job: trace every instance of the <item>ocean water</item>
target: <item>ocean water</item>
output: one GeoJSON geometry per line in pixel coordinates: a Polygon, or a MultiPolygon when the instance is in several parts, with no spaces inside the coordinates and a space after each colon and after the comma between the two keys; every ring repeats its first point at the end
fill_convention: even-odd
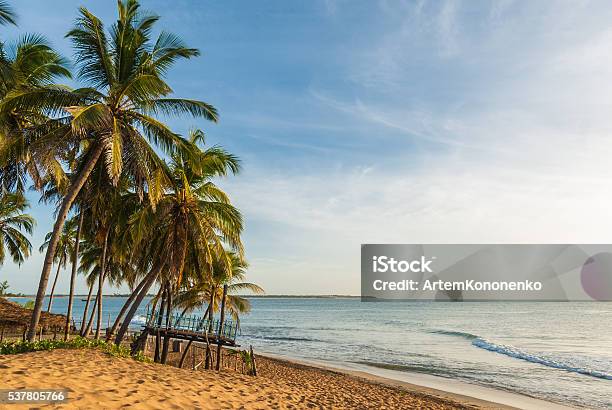
{"type": "MultiPolygon", "coordinates": [[[[370,367],[429,374],[523,394],[577,407],[598,408],[612,408],[612,302],[563,302],[559,303],[509,302],[468,302],[454,303],[432,302],[363,302],[355,298],[256,298],[252,300],[252,313],[241,318],[241,330],[237,342],[244,346],[253,345],[256,350],[298,358],[320,360],[351,364],[356,363],[370,367]]],[[[124,298],[106,298],[103,305],[105,323],[113,318],[121,308],[124,298]]],[[[59,298],[54,301],[53,312],[65,313],[67,299],[59,298]]],[[[84,304],[79,298],[75,305],[75,311],[80,318],[84,304]]],[[[136,328],[143,321],[143,309],[132,323],[136,328]]]]}

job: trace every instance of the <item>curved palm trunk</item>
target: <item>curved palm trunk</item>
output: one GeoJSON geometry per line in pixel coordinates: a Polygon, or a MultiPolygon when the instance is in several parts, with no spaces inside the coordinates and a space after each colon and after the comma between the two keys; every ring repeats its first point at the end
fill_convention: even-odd
{"type": "Polygon", "coordinates": [[[86,324],[87,317],[88,311],[89,306],[93,290],[94,284],[96,282],[92,282],[92,283],[89,288],[89,291],[83,313],[83,317],[82,319],[80,332],[81,336],[84,336],[84,332],[86,324]]]}
{"type": "Polygon", "coordinates": [[[72,311],[74,295],[74,291],[77,269],[77,264],[79,251],[80,241],[80,236],[83,223],[84,214],[81,210],[79,217],[79,221],[76,234],[76,240],[74,252],[73,257],[70,284],[69,298],[67,312],[66,323],[64,331],[64,340],[67,340],[69,332],[71,319],[72,315],[72,311]]]}
{"type": "Polygon", "coordinates": [[[208,341],[208,334],[212,332],[213,326],[213,313],[215,289],[214,285],[211,289],[211,295],[209,305],[209,324],[208,328],[206,332],[206,352],[205,369],[209,369],[211,362],[211,352],[210,345],[208,341]]]}
{"type": "MultiPolygon", "coordinates": [[[[166,309],[166,328],[174,326],[171,321],[172,305],[172,285],[168,281],[167,287],[167,291],[168,297],[166,309]]],[[[169,346],[170,338],[166,333],[164,340],[161,357],[161,363],[166,364],[169,346]]]]}
{"type": "Polygon", "coordinates": [[[154,325],[154,320],[156,317],[154,313],[157,307],[157,304],[161,297],[162,290],[161,287],[157,294],[154,298],[153,301],[153,305],[152,305],[150,310],[152,314],[151,315],[150,319],[148,320],[146,324],[150,327],[153,323],[154,325]]]}
{"type": "Polygon", "coordinates": [[[42,305],[45,294],[50,272],[60,235],[62,229],[69,211],[78,194],[85,183],[102,154],[103,148],[103,144],[96,144],[92,149],[85,165],[77,175],[75,180],[71,184],[63,200],[56,220],[53,228],[53,232],[47,250],[40,278],[39,285],[27,337],[28,341],[34,341],[40,318],[42,309],[42,305]]]}
{"type": "Polygon", "coordinates": [[[178,367],[181,368],[182,368],[187,354],[193,342],[193,340],[189,340],[189,341],[181,357],[178,367]]]}
{"type": "Polygon", "coordinates": [[[83,333],[83,337],[86,337],[90,335],[93,324],[94,317],[97,310],[98,299],[97,294],[95,300],[94,298],[94,303],[92,311],[86,328],[84,332],[83,333]]]}
{"type": "Polygon", "coordinates": [[[160,287],[160,291],[162,299],[161,302],[157,319],[157,327],[155,343],[154,360],[156,363],[160,362],[160,348],[161,344],[160,329],[162,325],[167,298],[167,288],[164,283],[160,287]]]}
{"type": "MultiPolygon", "coordinates": [[[[103,300],[102,292],[102,288],[104,279],[104,275],[100,275],[98,287],[98,292],[96,296],[96,302],[95,307],[97,308],[96,313],[97,313],[96,318],[96,324],[95,339],[99,339],[101,330],[102,318],[102,298],[103,300]]],[[[92,316],[93,319],[93,313],[92,316]]],[[[91,330],[91,325],[90,328],[91,330]]]]}
{"type": "Polygon", "coordinates": [[[53,300],[54,294],[55,289],[59,275],[59,274],[61,267],[62,260],[58,261],[58,265],[56,273],[52,287],[50,294],[49,302],[48,305],[47,312],[50,312],[53,300]]]}
{"type": "MultiPolygon", "coordinates": [[[[145,284],[147,278],[143,278],[143,279],[134,290],[126,301],[122,307],[113,324],[106,337],[106,341],[108,342],[117,329],[120,323],[123,316],[137,295],[145,284]]],[[[154,308],[151,310],[154,311],[154,308]]]]}
{"type": "Polygon", "coordinates": [[[155,281],[161,270],[164,264],[161,262],[150,271],[146,278],[147,280],[145,284],[132,304],[118,332],[115,340],[115,344],[118,345],[121,343],[128,329],[129,325],[137,310],[140,304],[146,295],[148,291],[155,281]]]}
{"type": "Polygon", "coordinates": [[[218,372],[220,369],[221,358],[222,352],[222,347],[221,338],[223,333],[223,329],[225,317],[225,306],[228,287],[226,283],[223,288],[223,293],[222,297],[219,324],[217,334],[217,342],[218,340],[217,349],[217,359],[215,368],[218,372]]]}
{"type": "Polygon", "coordinates": [[[162,297],[158,315],[157,320],[157,326],[158,328],[162,326],[162,325],[164,314],[167,298],[167,289],[164,283],[160,287],[161,297],[162,297]]]}
{"type": "Polygon", "coordinates": [[[97,325],[95,335],[95,339],[99,339],[101,330],[102,318],[102,298],[103,286],[105,275],[107,259],[108,243],[109,230],[106,230],[105,236],[101,258],[100,262],[101,268],[100,266],[99,285],[97,299],[98,310],[97,313],[97,325]]]}

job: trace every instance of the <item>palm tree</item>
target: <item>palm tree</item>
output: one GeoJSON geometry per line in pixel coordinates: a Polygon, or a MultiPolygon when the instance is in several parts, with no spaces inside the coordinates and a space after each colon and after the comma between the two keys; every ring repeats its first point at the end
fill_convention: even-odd
{"type": "Polygon", "coordinates": [[[186,288],[176,296],[176,307],[184,310],[183,314],[200,308],[207,303],[207,307],[204,316],[208,315],[212,320],[213,313],[219,310],[219,304],[222,298],[224,284],[228,286],[225,307],[234,319],[238,322],[240,314],[250,313],[251,307],[249,300],[241,296],[245,291],[257,294],[265,293],[262,287],[252,283],[244,282],[248,265],[240,256],[232,252],[227,252],[227,257],[231,261],[229,266],[219,260],[213,261],[212,276],[207,280],[203,279],[198,281],[194,286],[186,288]]]}
{"type": "MultiPolygon", "coordinates": [[[[47,311],[50,312],[51,310],[55,289],[61,268],[65,268],[68,261],[74,253],[74,249],[76,245],[76,241],[77,221],[74,219],[70,219],[64,226],[55,251],[54,260],[57,265],[56,275],[54,279],[49,297],[49,301],[47,311]]],[[[50,231],[45,237],[45,242],[40,246],[39,251],[42,252],[49,246],[49,241],[52,234],[50,231]]]]}
{"type": "MultiPolygon", "coordinates": [[[[125,238],[128,220],[136,208],[144,206],[136,194],[128,192],[126,180],[122,178],[117,188],[112,186],[103,168],[98,165],[94,171],[94,179],[96,184],[88,183],[80,194],[81,200],[87,204],[83,211],[85,222],[83,227],[85,234],[84,249],[82,254],[80,270],[96,278],[98,285],[98,289],[94,306],[89,323],[93,323],[94,312],[97,312],[96,338],[100,337],[102,317],[103,285],[106,282],[116,286],[125,283],[132,285],[139,275],[131,260],[131,242],[125,238]]],[[[87,335],[89,326],[83,331],[87,335]]]]}
{"type": "Polygon", "coordinates": [[[41,307],[55,251],[64,222],[79,192],[102,157],[109,179],[116,185],[121,175],[126,175],[134,185],[134,190],[142,197],[147,188],[149,201],[153,204],[159,199],[169,181],[164,165],[151,144],[168,153],[188,150],[187,142],[157,119],[155,115],[190,115],[216,121],[218,116],[213,106],[200,101],[174,98],[170,86],[163,80],[167,72],[178,59],[189,58],[199,55],[198,50],[186,47],[180,37],[162,31],[154,42],[151,37],[152,30],[158,19],[156,15],[141,13],[137,0],[118,1],[118,19],[107,34],[101,20],[83,6],[74,28],[67,35],[75,48],[79,77],[88,87],[72,91],[63,89],[43,89],[12,93],[3,101],[1,111],[37,107],[57,116],[66,111],[71,115],[66,124],[43,136],[35,138],[32,144],[47,147],[46,151],[37,150],[30,153],[37,161],[77,145],[84,147],[79,157],[79,166],[69,185],[58,212],[43,265],[28,339],[32,341],[40,316],[41,307]]]}
{"type": "Polygon", "coordinates": [[[89,333],[90,329],[87,328],[87,318],[89,311],[89,307],[93,290],[95,283],[95,278],[91,278],[87,277],[87,283],[89,287],[89,290],[85,306],[83,312],[80,330],[79,334],[84,337],[89,333]]]}
{"type": "Polygon", "coordinates": [[[62,118],[50,120],[39,106],[27,105],[17,108],[4,108],[5,104],[15,95],[35,91],[54,90],[58,87],[52,84],[57,78],[70,77],[66,61],[53,50],[41,35],[24,35],[15,45],[5,49],[4,44],[0,43],[0,173],[1,189],[15,190],[24,193],[26,186],[26,177],[30,177],[36,188],[41,189],[45,178],[54,178],[57,185],[65,185],[67,181],[58,158],[65,154],[60,151],[57,157],[49,154],[54,151],[48,146],[43,148],[34,144],[36,135],[43,135],[63,124],[62,118]]]}
{"type": "MultiPolygon", "coordinates": [[[[98,310],[98,303],[102,297],[99,297],[101,276],[107,260],[105,246],[99,242],[102,242],[99,236],[89,221],[84,224],[84,237],[81,254],[79,272],[86,275],[86,282],[89,286],[89,292],[84,312],[81,331],[81,336],[86,336],[90,333],[96,313],[98,310]],[[92,310],[87,321],[88,309],[93,289],[98,283],[98,289],[92,310]]],[[[106,233],[102,236],[106,239],[106,233]]]]}
{"type": "Polygon", "coordinates": [[[29,206],[27,200],[22,195],[17,193],[13,194],[5,191],[0,193],[0,266],[4,263],[7,251],[15,263],[21,264],[30,254],[31,250],[31,243],[21,231],[24,230],[31,235],[35,223],[34,219],[29,215],[22,212],[29,206]]]}
{"type": "MultiPolygon", "coordinates": [[[[166,308],[170,312],[172,305],[171,297],[178,289],[183,279],[183,274],[188,256],[195,265],[203,266],[211,263],[215,254],[222,254],[224,243],[241,254],[243,250],[240,235],[242,228],[242,218],[238,210],[232,206],[227,195],[212,182],[212,178],[238,172],[240,163],[237,158],[218,147],[212,147],[203,151],[196,145],[203,142],[204,136],[201,131],[192,131],[189,142],[192,146],[188,157],[176,152],[171,158],[170,169],[172,188],[164,192],[155,207],[150,205],[137,212],[131,220],[132,230],[135,242],[144,245],[148,250],[142,254],[152,254],[157,266],[164,268],[166,273],[160,281],[162,287],[168,286],[170,290],[166,308]]],[[[116,343],[119,344],[137,308],[155,279],[153,276],[148,286],[143,286],[133,302],[116,338],[116,343]]],[[[116,328],[121,318],[119,314],[112,330],[116,328]]],[[[123,311],[128,310],[125,305],[123,311]]]]}
{"type": "Polygon", "coordinates": [[[8,281],[4,280],[6,281],[0,282],[0,296],[4,296],[7,292],[8,288],[10,287],[8,283],[8,281]]]}
{"type": "Polygon", "coordinates": [[[68,340],[68,336],[72,317],[72,312],[74,296],[75,283],[77,271],[77,265],[79,258],[79,254],[81,239],[81,234],[83,225],[84,217],[84,213],[81,209],[78,216],[78,221],[75,239],[74,249],[72,257],[72,266],[70,279],[69,298],[66,317],[66,322],[64,330],[64,340],[68,340]]]}
{"type": "MultiPolygon", "coordinates": [[[[67,341],[72,319],[72,315],[76,277],[78,268],[79,254],[81,242],[81,236],[83,228],[85,210],[84,209],[83,199],[81,198],[73,209],[77,207],[78,215],[74,216],[72,222],[68,221],[67,223],[76,224],[76,233],[71,261],[71,269],[69,295],[66,317],[66,322],[64,330],[64,339],[67,341]]],[[[52,203],[56,205],[61,202],[66,186],[57,186],[55,178],[47,178],[41,192],[40,202],[45,204],[52,203]]],[[[81,192],[81,197],[83,196],[81,192]]]]}
{"type": "Polygon", "coordinates": [[[14,12],[7,2],[2,0],[1,2],[0,0],[0,24],[2,25],[11,24],[16,25],[16,16],[14,12]]]}
{"type": "MultiPolygon", "coordinates": [[[[189,285],[176,296],[176,307],[183,309],[181,316],[190,311],[201,308],[204,304],[208,305],[204,314],[204,318],[209,317],[209,327],[208,332],[212,332],[213,318],[213,313],[219,309],[219,303],[222,303],[225,288],[225,307],[237,323],[239,323],[239,315],[250,312],[251,306],[250,302],[239,294],[245,291],[260,295],[265,291],[259,286],[253,283],[243,282],[248,265],[241,256],[233,252],[227,252],[213,262],[211,274],[203,278],[196,279],[195,284],[189,285]],[[230,260],[229,265],[222,261],[224,257],[230,260]]],[[[191,344],[191,340],[187,345],[179,363],[181,368],[191,344]]],[[[206,369],[210,364],[210,358],[209,347],[207,344],[206,369]]]]}

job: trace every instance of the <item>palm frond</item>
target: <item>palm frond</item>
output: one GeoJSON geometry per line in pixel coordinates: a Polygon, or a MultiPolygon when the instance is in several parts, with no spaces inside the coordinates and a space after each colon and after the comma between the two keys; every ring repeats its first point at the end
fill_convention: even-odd
{"type": "Polygon", "coordinates": [[[17,25],[16,24],[16,14],[6,1],[2,0],[1,2],[0,0],[0,24],[4,25],[9,24],[17,25]]]}

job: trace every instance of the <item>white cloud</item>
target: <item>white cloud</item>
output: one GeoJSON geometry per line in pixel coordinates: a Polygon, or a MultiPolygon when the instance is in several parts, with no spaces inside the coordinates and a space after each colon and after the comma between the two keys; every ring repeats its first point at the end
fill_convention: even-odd
{"type": "Polygon", "coordinates": [[[591,3],[537,6],[527,3],[494,3],[484,22],[457,19],[464,4],[449,3],[434,15],[443,45],[427,31],[418,31],[433,17],[427,5],[407,10],[404,22],[383,33],[378,46],[365,52],[357,52],[347,68],[356,85],[350,98],[331,89],[311,89],[314,101],[350,117],[350,125],[377,130],[370,138],[381,144],[402,145],[395,135],[418,145],[420,162],[398,166],[398,158],[405,154],[388,149],[389,164],[360,158],[361,163],[313,170],[307,174],[272,172],[269,166],[253,170],[231,187],[248,217],[266,222],[286,238],[287,253],[274,249],[269,256],[281,262],[272,264],[253,263],[253,274],[272,290],[282,288],[276,281],[290,273],[300,284],[296,293],[359,292],[359,244],[380,242],[419,243],[587,243],[608,242],[612,224],[608,209],[612,201],[612,120],[612,33],[609,29],[610,10],[600,3],[595,14],[591,3]],[[428,66],[451,76],[444,84],[429,83],[416,95],[408,77],[413,58],[426,58],[428,66]],[[413,47],[425,41],[456,60],[448,67],[413,47]],[[479,36],[462,32],[477,24],[479,36]],[[443,85],[460,86],[440,94],[443,85]],[[324,276],[327,281],[307,280],[324,276]],[[530,13],[540,11],[537,18],[530,13]]]}
{"type": "MultiPolygon", "coordinates": [[[[245,171],[240,177],[222,182],[246,216],[247,253],[252,264],[249,279],[264,286],[269,293],[359,293],[359,244],[379,242],[429,243],[556,242],[608,242],[612,226],[608,209],[612,201],[612,52],[612,9],[607,2],[402,2],[380,2],[379,22],[368,16],[367,39],[359,30],[351,40],[361,47],[346,47],[338,64],[342,72],[329,72],[329,80],[311,85],[309,95],[283,100],[273,94],[262,110],[231,119],[257,129],[255,136],[263,145],[295,149],[296,168],[256,159],[245,163],[245,171]],[[353,137],[363,152],[346,144],[340,150],[330,139],[339,135],[353,137]],[[278,139],[294,130],[301,130],[300,139],[278,139]],[[313,159],[310,168],[303,164],[304,151],[313,159]],[[265,135],[266,127],[278,131],[273,136],[265,135]],[[309,133],[318,137],[311,145],[306,137],[309,133]]],[[[352,3],[327,2],[330,19],[346,28],[348,23],[343,19],[352,3]]]]}

